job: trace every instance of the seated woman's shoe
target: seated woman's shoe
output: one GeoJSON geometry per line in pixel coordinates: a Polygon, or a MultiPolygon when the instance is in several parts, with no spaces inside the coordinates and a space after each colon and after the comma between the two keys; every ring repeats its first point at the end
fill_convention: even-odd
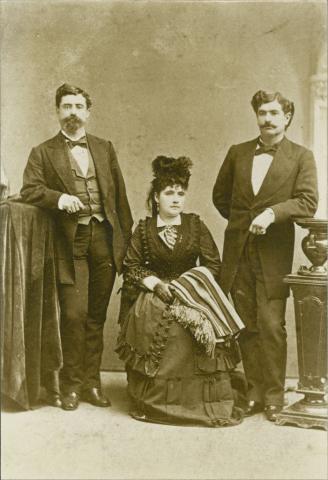
{"type": "Polygon", "coordinates": [[[47,404],[54,407],[60,408],[62,407],[62,403],[61,398],[59,393],[47,390],[45,400],[47,404]]]}
{"type": "Polygon", "coordinates": [[[76,392],[70,392],[62,396],[62,408],[65,410],[75,410],[79,407],[80,398],[79,394],[76,392]]]}
{"type": "Polygon", "coordinates": [[[84,391],[82,397],[86,402],[90,403],[95,406],[102,407],[107,407],[111,406],[111,404],[109,400],[103,394],[100,388],[94,387],[95,388],[88,389],[84,391]]]}
{"type": "Polygon", "coordinates": [[[270,421],[275,422],[277,418],[277,415],[281,412],[282,408],[282,406],[278,405],[267,405],[265,408],[265,412],[266,418],[270,421]]]}

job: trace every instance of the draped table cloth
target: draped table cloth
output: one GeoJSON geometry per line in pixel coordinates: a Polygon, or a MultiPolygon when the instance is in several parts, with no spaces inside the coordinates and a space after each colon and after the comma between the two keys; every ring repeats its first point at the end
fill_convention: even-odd
{"type": "Polygon", "coordinates": [[[0,252],[0,298],[1,342],[1,392],[25,409],[33,408],[39,401],[42,386],[52,390],[58,390],[58,371],[62,365],[62,353],[60,339],[60,323],[54,255],[53,221],[45,210],[23,203],[18,200],[8,200],[0,203],[0,227],[1,231],[0,252]]]}

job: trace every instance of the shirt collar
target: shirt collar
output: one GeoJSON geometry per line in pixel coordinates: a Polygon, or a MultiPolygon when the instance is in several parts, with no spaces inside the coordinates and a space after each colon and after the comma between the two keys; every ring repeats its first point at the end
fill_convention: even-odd
{"type": "Polygon", "coordinates": [[[85,130],[82,130],[83,133],[82,134],[78,139],[72,138],[65,132],[61,129],[60,131],[61,133],[64,137],[65,138],[72,141],[77,141],[86,136],[86,134],[85,130]]]}
{"type": "Polygon", "coordinates": [[[173,225],[178,226],[176,225],[181,225],[181,215],[179,214],[174,220],[172,223],[168,224],[163,221],[159,215],[157,215],[157,227],[163,227],[169,225],[173,225]]]}
{"type": "MultiPolygon", "coordinates": [[[[257,139],[257,141],[256,150],[257,150],[262,146],[269,146],[269,145],[264,143],[260,135],[257,139]]],[[[271,146],[276,146],[278,147],[281,143],[285,137],[283,137],[283,139],[276,143],[271,146]]]]}

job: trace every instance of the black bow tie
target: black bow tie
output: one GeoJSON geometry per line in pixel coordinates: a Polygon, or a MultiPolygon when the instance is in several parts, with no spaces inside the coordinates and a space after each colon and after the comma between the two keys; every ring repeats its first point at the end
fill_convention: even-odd
{"type": "Polygon", "coordinates": [[[70,139],[66,138],[65,139],[68,145],[71,149],[76,146],[81,146],[79,147],[87,148],[87,141],[85,136],[81,138],[80,139],[75,141],[70,139]]]}
{"type": "Polygon", "coordinates": [[[266,145],[259,141],[258,144],[259,146],[255,151],[254,155],[259,155],[265,153],[269,154],[273,156],[276,152],[278,150],[279,144],[270,145],[266,145]]]}

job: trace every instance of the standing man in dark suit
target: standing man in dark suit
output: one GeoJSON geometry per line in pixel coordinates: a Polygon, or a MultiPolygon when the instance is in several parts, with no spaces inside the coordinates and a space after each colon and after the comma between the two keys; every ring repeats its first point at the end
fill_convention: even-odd
{"type": "Polygon", "coordinates": [[[213,191],[213,203],[224,218],[229,219],[225,235],[221,276],[221,285],[225,292],[231,292],[236,308],[246,327],[239,337],[244,368],[248,384],[248,407],[244,413],[248,416],[264,410],[269,421],[274,421],[283,407],[287,349],[285,323],[285,311],[288,287],[282,283],[284,276],[291,272],[294,246],[294,232],[293,217],[312,217],[316,211],[318,195],[315,160],[311,151],[285,138],[285,131],[291,123],[295,105],[280,94],[258,91],[253,97],[251,103],[256,115],[260,133],[259,137],[245,143],[234,145],[230,148],[219,172],[213,191]]]}
{"type": "Polygon", "coordinates": [[[90,96],[79,87],[64,84],[56,91],[56,108],[61,130],[55,137],[32,149],[25,169],[21,194],[25,201],[49,210],[53,216],[55,224],[56,255],[61,315],[61,335],[63,354],[63,367],[60,373],[62,398],[55,394],[51,403],[66,410],[76,410],[81,398],[97,406],[105,407],[111,404],[102,392],[99,373],[103,348],[103,330],[108,305],[116,274],[120,273],[133,222],[122,175],[112,143],[84,132],[89,117],[91,104],[90,96]]]}

